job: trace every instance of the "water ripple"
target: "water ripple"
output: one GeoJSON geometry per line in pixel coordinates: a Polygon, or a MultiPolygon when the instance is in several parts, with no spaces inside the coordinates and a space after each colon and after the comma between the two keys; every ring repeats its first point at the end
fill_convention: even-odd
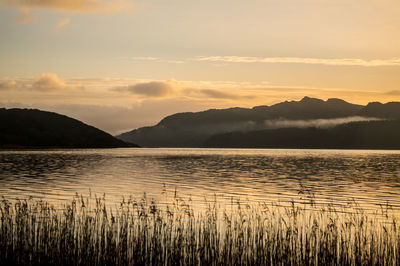
{"type": "Polygon", "coordinates": [[[255,201],[278,201],[286,202],[304,200],[304,190],[321,202],[334,202],[342,204],[353,198],[369,208],[373,208],[387,202],[400,207],[400,151],[362,151],[314,150],[257,150],[235,149],[113,149],[103,150],[92,150],[17,151],[0,151],[0,195],[12,198],[22,198],[33,197],[59,201],[71,199],[76,192],[87,195],[90,191],[98,195],[106,194],[109,201],[119,202],[123,196],[131,195],[139,197],[145,193],[149,197],[161,200],[165,199],[165,193],[173,195],[176,188],[182,197],[192,197],[194,202],[201,202],[216,195],[229,202],[233,197],[255,201]]]}

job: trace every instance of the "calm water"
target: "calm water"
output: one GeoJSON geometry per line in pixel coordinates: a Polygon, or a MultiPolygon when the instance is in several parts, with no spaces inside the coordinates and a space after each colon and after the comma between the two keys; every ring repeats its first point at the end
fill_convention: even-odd
{"type": "Polygon", "coordinates": [[[72,199],[76,192],[83,195],[94,194],[101,195],[105,192],[107,201],[116,203],[121,201],[122,197],[132,195],[139,198],[146,192],[147,197],[162,201],[173,195],[175,188],[181,197],[191,197],[195,205],[201,203],[205,198],[211,200],[216,195],[221,202],[230,202],[233,197],[246,201],[279,201],[283,203],[293,200],[300,201],[306,197],[298,191],[308,191],[315,195],[318,202],[346,203],[353,198],[363,206],[371,209],[378,208],[379,204],[390,204],[400,208],[400,151],[277,150],[214,149],[97,149],[93,150],[16,151],[0,151],[0,195],[9,199],[33,197],[46,199],[55,202],[61,202],[72,199]]]}

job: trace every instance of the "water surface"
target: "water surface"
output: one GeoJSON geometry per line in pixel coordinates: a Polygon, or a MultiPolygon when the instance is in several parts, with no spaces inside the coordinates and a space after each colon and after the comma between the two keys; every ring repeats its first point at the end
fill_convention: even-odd
{"type": "Polygon", "coordinates": [[[173,195],[176,189],[181,197],[191,198],[195,204],[217,197],[223,203],[239,198],[244,201],[278,201],[287,203],[293,200],[300,202],[310,195],[314,195],[318,202],[345,203],[353,199],[365,207],[373,209],[387,203],[400,208],[400,151],[323,150],[223,149],[131,149],[58,150],[44,151],[0,151],[0,195],[10,199],[34,197],[55,202],[70,201],[75,193],[105,195],[108,202],[117,203],[125,196],[141,197],[145,192],[147,197],[162,201],[173,195]]]}

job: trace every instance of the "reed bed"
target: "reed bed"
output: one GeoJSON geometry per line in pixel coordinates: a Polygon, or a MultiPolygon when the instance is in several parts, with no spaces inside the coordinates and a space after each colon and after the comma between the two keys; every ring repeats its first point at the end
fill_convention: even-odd
{"type": "Polygon", "coordinates": [[[195,211],[190,201],[175,196],[168,205],[159,204],[144,197],[140,199],[123,199],[118,207],[108,207],[104,197],[85,198],[77,196],[60,210],[45,201],[29,200],[10,201],[3,198],[0,204],[0,265],[183,265],[400,265],[399,246],[400,242],[399,227],[396,219],[388,206],[373,214],[366,214],[357,204],[353,203],[346,207],[334,207],[328,204],[321,206],[309,202],[282,207],[275,204],[259,203],[252,204],[235,201],[229,209],[221,209],[216,201],[206,202],[207,208],[202,211],[195,211]]]}

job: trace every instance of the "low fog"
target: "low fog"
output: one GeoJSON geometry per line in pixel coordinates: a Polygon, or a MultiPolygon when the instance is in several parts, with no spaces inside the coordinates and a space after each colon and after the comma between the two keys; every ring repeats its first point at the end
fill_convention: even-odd
{"type": "Polygon", "coordinates": [[[311,127],[320,128],[331,128],[343,124],[354,122],[373,121],[382,120],[384,119],[369,117],[353,116],[349,117],[326,119],[295,120],[279,119],[267,120],[260,122],[250,121],[246,121],[230,123],[206,124],[194,126],[192,129],[198,133],[207,134],[207,135],[211,134],[231,132],[238,131],[248,132],[249,131],[262,130],[284,128],[307,128],[311,127]]]}
{"type": "Polygon", "coordinates": [[[265,129],[289,128],[307,128],[311,127],[322,128],[329,128],[348,123],[354,122],[373,121],[382,120],[384,119],[369,117],[354,116],[350,117],[340,118],[327,119],[323,119],[301,120],[287,120],[283,119],[273,120],[269,120],[265,121],[265,129]]]}

